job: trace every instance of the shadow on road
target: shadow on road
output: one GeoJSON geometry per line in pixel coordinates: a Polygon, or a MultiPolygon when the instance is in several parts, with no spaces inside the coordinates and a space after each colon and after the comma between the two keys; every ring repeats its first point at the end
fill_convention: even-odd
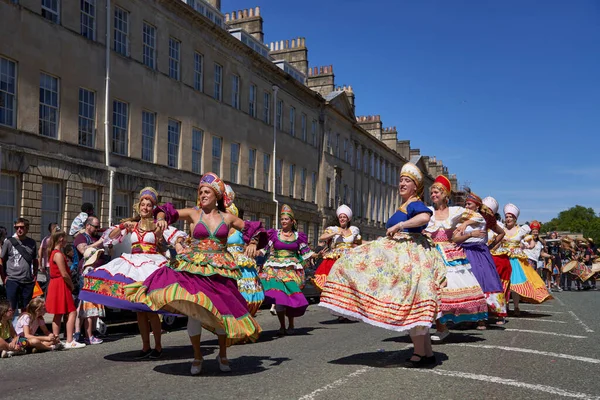
{"type": "Polygon", "coordinates": [[[340,320],[336,318],[336,319],[324,321],[320,321],[319,324],[326,325],[336,325],[353,324],[361,322],[359,321],[352,321],[347,319],[343,320],[340,321],[340,320]]]}
{"type": "MultiPolygon", "coordinates": [[[[451,332],[451,334],[446,338],[442,344],[447,343],[472,343],[484,341],[487,339],[483,338],[481,333],[474,333],[468,334],[456,332],[451,332]]],[[[406,344],[412,343],[408,334],[403,336],[393,337],[382,340],[383,342],[387,342],[408,343],[406,344]]],[[[434,342],[434,346],[436,345],[434,342]]]]}
{"type": "MultiPolygon", "coordinates": [[[[334,360],[328,362],[332,364],[347,365],[360,365],[378,368],[403,368],[404,362],[412,356],[412,349],[407,349],[407,350],[376,352],[360,353],[334,360]]],[[[434,352],[440,366],[445,360],[448,360],[448,356],[444,353],[434,352]]]]}
{"type": "MultiPolygon", "coordinates": [[[[157,360],[146,359],[136,360],[135,358],[138,354],[140,350],[130,351],[106,355],[104,359],[111,361],[122,362],[152,362],[154,363],[169,360],[191,359],[193,355],[192,349],[190,345],[180,346],[164,347],[162,357],[157,360]]],[[[217,347],[206,347],[203,342],[202,351],[203,355],[206,356],[211,355],[217,351],[217,347]]]]}
{"type": "MultiPolygon", "coordinates": [[[[214,358],[207,359],[206,356],[202,368],[201,376],[221,377],[250,375],[265,371],[271,367],[279,366],[284,362],[289,361],[289,358],[274,358],[262,356],[243,356],[229,360],[232,369],[232,373],[224,373],[220,372],[217,362],[214,358]]],[[[153,370],[157,372],[170,375],[185,376],[190,376],[190,371],[191,361],[186,362],[166,364],[156,366],[153,370]]]]}

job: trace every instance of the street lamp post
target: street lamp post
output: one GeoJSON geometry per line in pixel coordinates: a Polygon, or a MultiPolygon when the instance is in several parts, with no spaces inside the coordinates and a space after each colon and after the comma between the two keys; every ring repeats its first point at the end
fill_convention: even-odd
{"type": "Polygon", "coordinates": [[[272,86],[273,92],[273,154],[273,158],[272,162],[273,170],[272,186],[273,194],[273,201],[276,207],[275,214],[275,229],[278,229],[279,219],[279,203],[276,197],[276,187],[277,183],[276,168],[276,156],[277,134],[277,95],[279,88],[276,84],[272,86]]]}

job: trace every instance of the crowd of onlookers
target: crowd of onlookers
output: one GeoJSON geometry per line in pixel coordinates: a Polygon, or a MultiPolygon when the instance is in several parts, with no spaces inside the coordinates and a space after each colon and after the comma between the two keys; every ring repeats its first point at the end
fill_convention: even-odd
{"type": "Polygon", "coordinates": [[[81,206],[81,212],[72,222],[69,232],[62,230],[56,222],[48,225],[48,235],[44,237],[38,250],[35,240],[29,237],[29,220],[19,217],[14,224],[14,236],[8,237],[6,228],[0,227],[0,275],[1,279],[0,292],[0,345],[1,357],[5,358],[30,352],[81,348],[89,344],[98,344],[103,342],[93,334],[99,318],[105,315],[103,306],[91,303],[78,301],[78,295],[86,268],[93,268],[103,262],[104,258],[101,251],[102,243],[99,221],[94,215],[94,208],[92,204],[86,203],[81,206]],[[47,327],[44,317],[46,313],[53,314],[51,333],[47,327]],[[59,340],[64,323],[64,341],[59,340]]]}

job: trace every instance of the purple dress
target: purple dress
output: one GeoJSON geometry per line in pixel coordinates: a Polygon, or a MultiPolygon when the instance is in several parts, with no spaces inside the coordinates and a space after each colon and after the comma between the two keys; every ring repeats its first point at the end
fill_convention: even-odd
{"type": "MultiPolygon", "coordinates": [[[[201,321],[203,326],[210,331],[224,330],[230,342],[250,340],[255,341],[261,332],[260,326],[249,313],[246,302],[238,289],[236,280],[242,276],[232,256],[225,250],[229,228],[223,220],[212,233],[201,220],[194,228],[192,242],[182,254],[178,254],[168,267],[157,270],[144,281],[126,286],[128,300],[145,304],[153,311],[164,311],[177,314],[182,314],[201,321]]],[[[246,226],[243,233],[246,243],[255,234],[264,231],[259,222],[245,221],[246,226]]],[[[158,209],[166,213],[166,220],[170,224],[178,220],[178,214],[171,204],[167,203],[158,209]]]]}

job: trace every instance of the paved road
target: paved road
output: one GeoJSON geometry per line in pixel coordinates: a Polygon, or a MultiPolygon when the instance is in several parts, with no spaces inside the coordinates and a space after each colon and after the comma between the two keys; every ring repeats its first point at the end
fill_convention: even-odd
{"type": "Polygon", "coordinates": [[[52,398],[75,399],[191,398],[288,399],[396,399],[419,398],[442,399],[550,399],[561,398],[600,399],[600,292],[562,292],[554,300],[542,305],[523,305],[522,309],[530,311],[521,318],[511,318],[505,329],[455,331],[447,343],[434,348],[442,364],[431,370],[408,370],[401,367],[401,362],[411,354],[408,337],[359,323],[339,324],[325,311],[313,305],[298,322],[298,335],[274,339],[277,322],[268,312],[262,311],[258,318],[265,332],[258,343],[231,347],[229,353],[234,373],[220,374],[215,359],[217,348],[216,338],[207,332],[203,341],[205,358],[203,374],[197,378],[189,376],[191,349],[184,329],[164,336],[165,353],[159,361],[131,361],[131,357],[140,347],[139,337],[129,334],[110,335],[104,344],[78,350],[30,355],[0,360],[0,398],[52,398]]]}

